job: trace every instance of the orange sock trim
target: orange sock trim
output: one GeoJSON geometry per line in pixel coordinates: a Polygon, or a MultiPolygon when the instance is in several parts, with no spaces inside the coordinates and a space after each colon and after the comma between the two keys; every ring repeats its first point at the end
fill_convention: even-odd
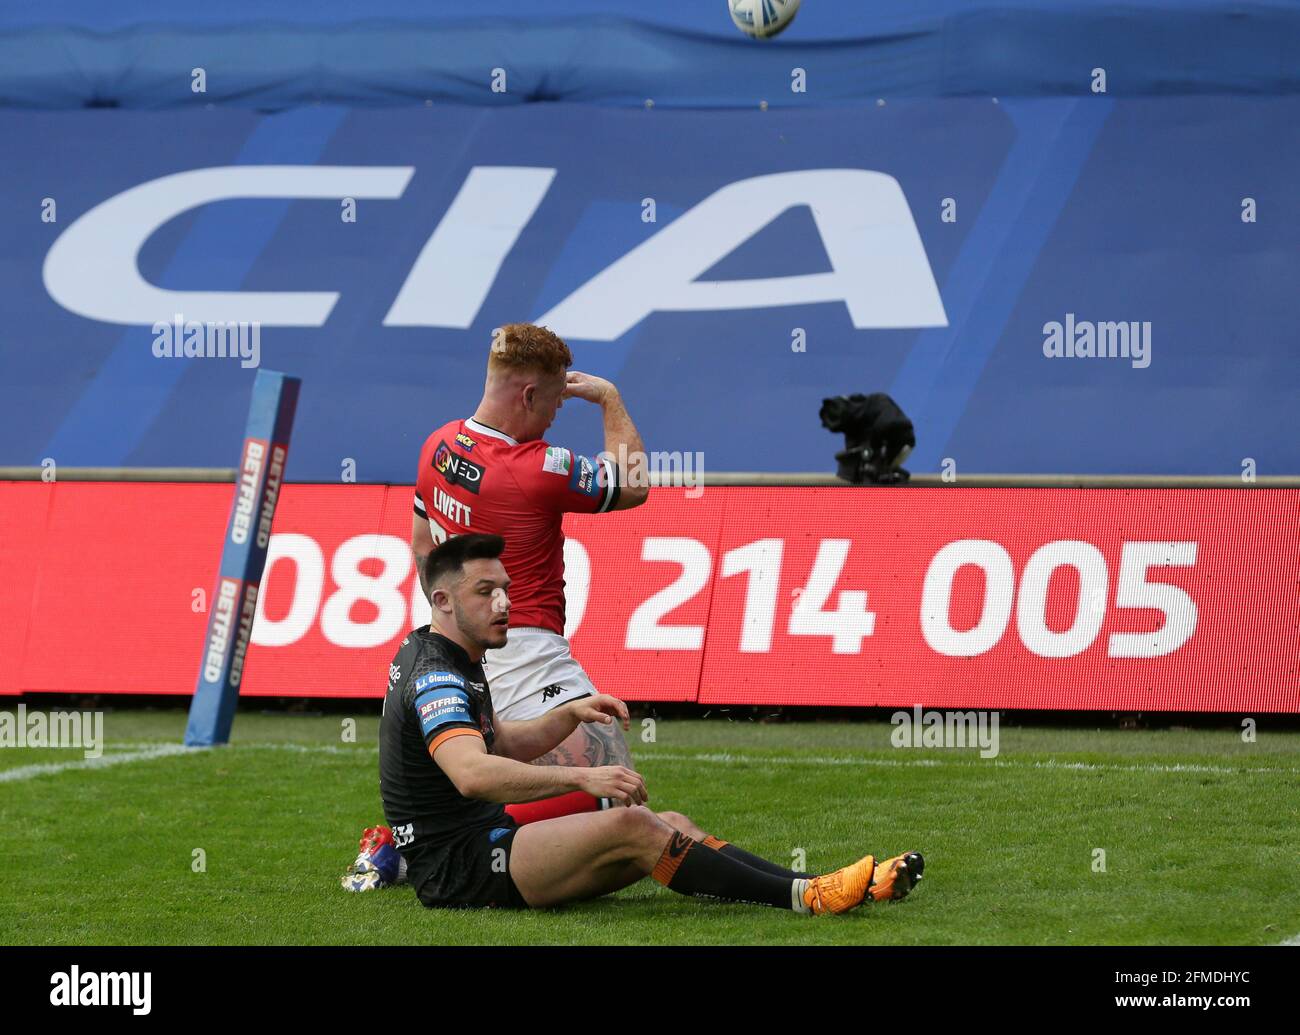
{"type": "Polygon", "coordinates": [[[696,843],[692,838],[675,830],[651,874],[653,879],[667,887],[672,880],[688,852],[696,843]]]}
{"type": "Polygon", "coordinates": [[[708,834],[702,842],[705,846],[718,851],[729,843],[723,840],[708,834]]]}

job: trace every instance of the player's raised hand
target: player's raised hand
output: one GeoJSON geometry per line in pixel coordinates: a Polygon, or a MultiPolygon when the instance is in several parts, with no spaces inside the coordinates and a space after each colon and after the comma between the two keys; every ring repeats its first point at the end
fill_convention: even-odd
{"type": "Polygon", "coordinates": [[[577,398],[603,405],[606,399],[617,395],[617,390],[613,383],[605,379],[577,371],[571,370],[567,372],[566,385],[562,398],[577,398]]]}
{"type": "Polygon", "coordinates": [[[649,800],[643,777],[633,770],[622,766],[602,766],[578,769],[580,789],[598,798],[603,797],[610,798],[626,806],[643,805],[649,800]]]}
{"type": "Polygon", "coordinates": [[[597,722],[607,725],[619,719],[625,731],[630,730],[630,717],[625,702],[606,694],[598,694],[593,697],[580,699],[569,704],[578,722],[597,722]]]}

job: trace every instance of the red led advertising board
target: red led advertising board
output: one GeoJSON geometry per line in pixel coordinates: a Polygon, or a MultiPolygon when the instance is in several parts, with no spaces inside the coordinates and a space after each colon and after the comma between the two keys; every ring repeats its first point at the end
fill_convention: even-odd
{"type": "MultiPolygon", "coordinates": [[[[630,512],[566,518],[567,626],[575,654],[601,689],[637,701],[697,701],[704,704],[839,705],[1300,713],[1300,491],[1268,489],[853,488],[846,487],[656,489],[646,505],[630,512]]],[[[0,482],[0,692],[189,693],[194,684],[232,486],[0,482]]],[[[389,662],[406,630],[428,620],[409,552],[413,490],[407,486],[288,485],[280,501],[241,693],[276,696],[381,696],[389,662]]]]}

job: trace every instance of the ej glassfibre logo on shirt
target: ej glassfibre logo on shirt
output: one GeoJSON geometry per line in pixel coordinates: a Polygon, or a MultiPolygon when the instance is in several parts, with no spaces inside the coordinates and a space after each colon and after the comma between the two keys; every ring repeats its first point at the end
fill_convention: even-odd
{"type": "Polygon", "coordinates": [[[474,494],[478,494],[484,471],[484,468],[452,453],[445,442],[440,442],[433,457],[432,464],[442,475],[449,484],[462,486],[474,494]]]}

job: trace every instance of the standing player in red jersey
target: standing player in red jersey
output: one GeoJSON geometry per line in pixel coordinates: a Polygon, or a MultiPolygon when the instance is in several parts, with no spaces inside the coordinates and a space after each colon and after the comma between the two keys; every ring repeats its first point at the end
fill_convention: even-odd
{"type": "MultiPolygon", "coordinates": [[[[512,580],[509,637],[505,647],[487,652],[484,663],[497,713],[511,722],[532,719],[563,703],[598,692],[572,654],[564,634],[565,612],[562,516],[565,512],[596,513],[629,509],[646,502],[648,486],[627,484],[626,458],[642,455],[644,446],[615,386],[607,380],[568,370],[573,356],[563,341],[549,330],[529,324],[509,324],[493,334],[483,397],[472,417],[447,423],[432,433],[421,451],[411,543],[421,573],[425,556],[449,536],[472,532],[498,534],[507,542],[501,559],[512,580]],[[594,460],[543,440],[565,398],[579,398],[602,407],[605,453],[594,460]]],[[[627,744],[617,726],[586,723],[538,762],[542,764],[632,766],[627,744]]]]}

